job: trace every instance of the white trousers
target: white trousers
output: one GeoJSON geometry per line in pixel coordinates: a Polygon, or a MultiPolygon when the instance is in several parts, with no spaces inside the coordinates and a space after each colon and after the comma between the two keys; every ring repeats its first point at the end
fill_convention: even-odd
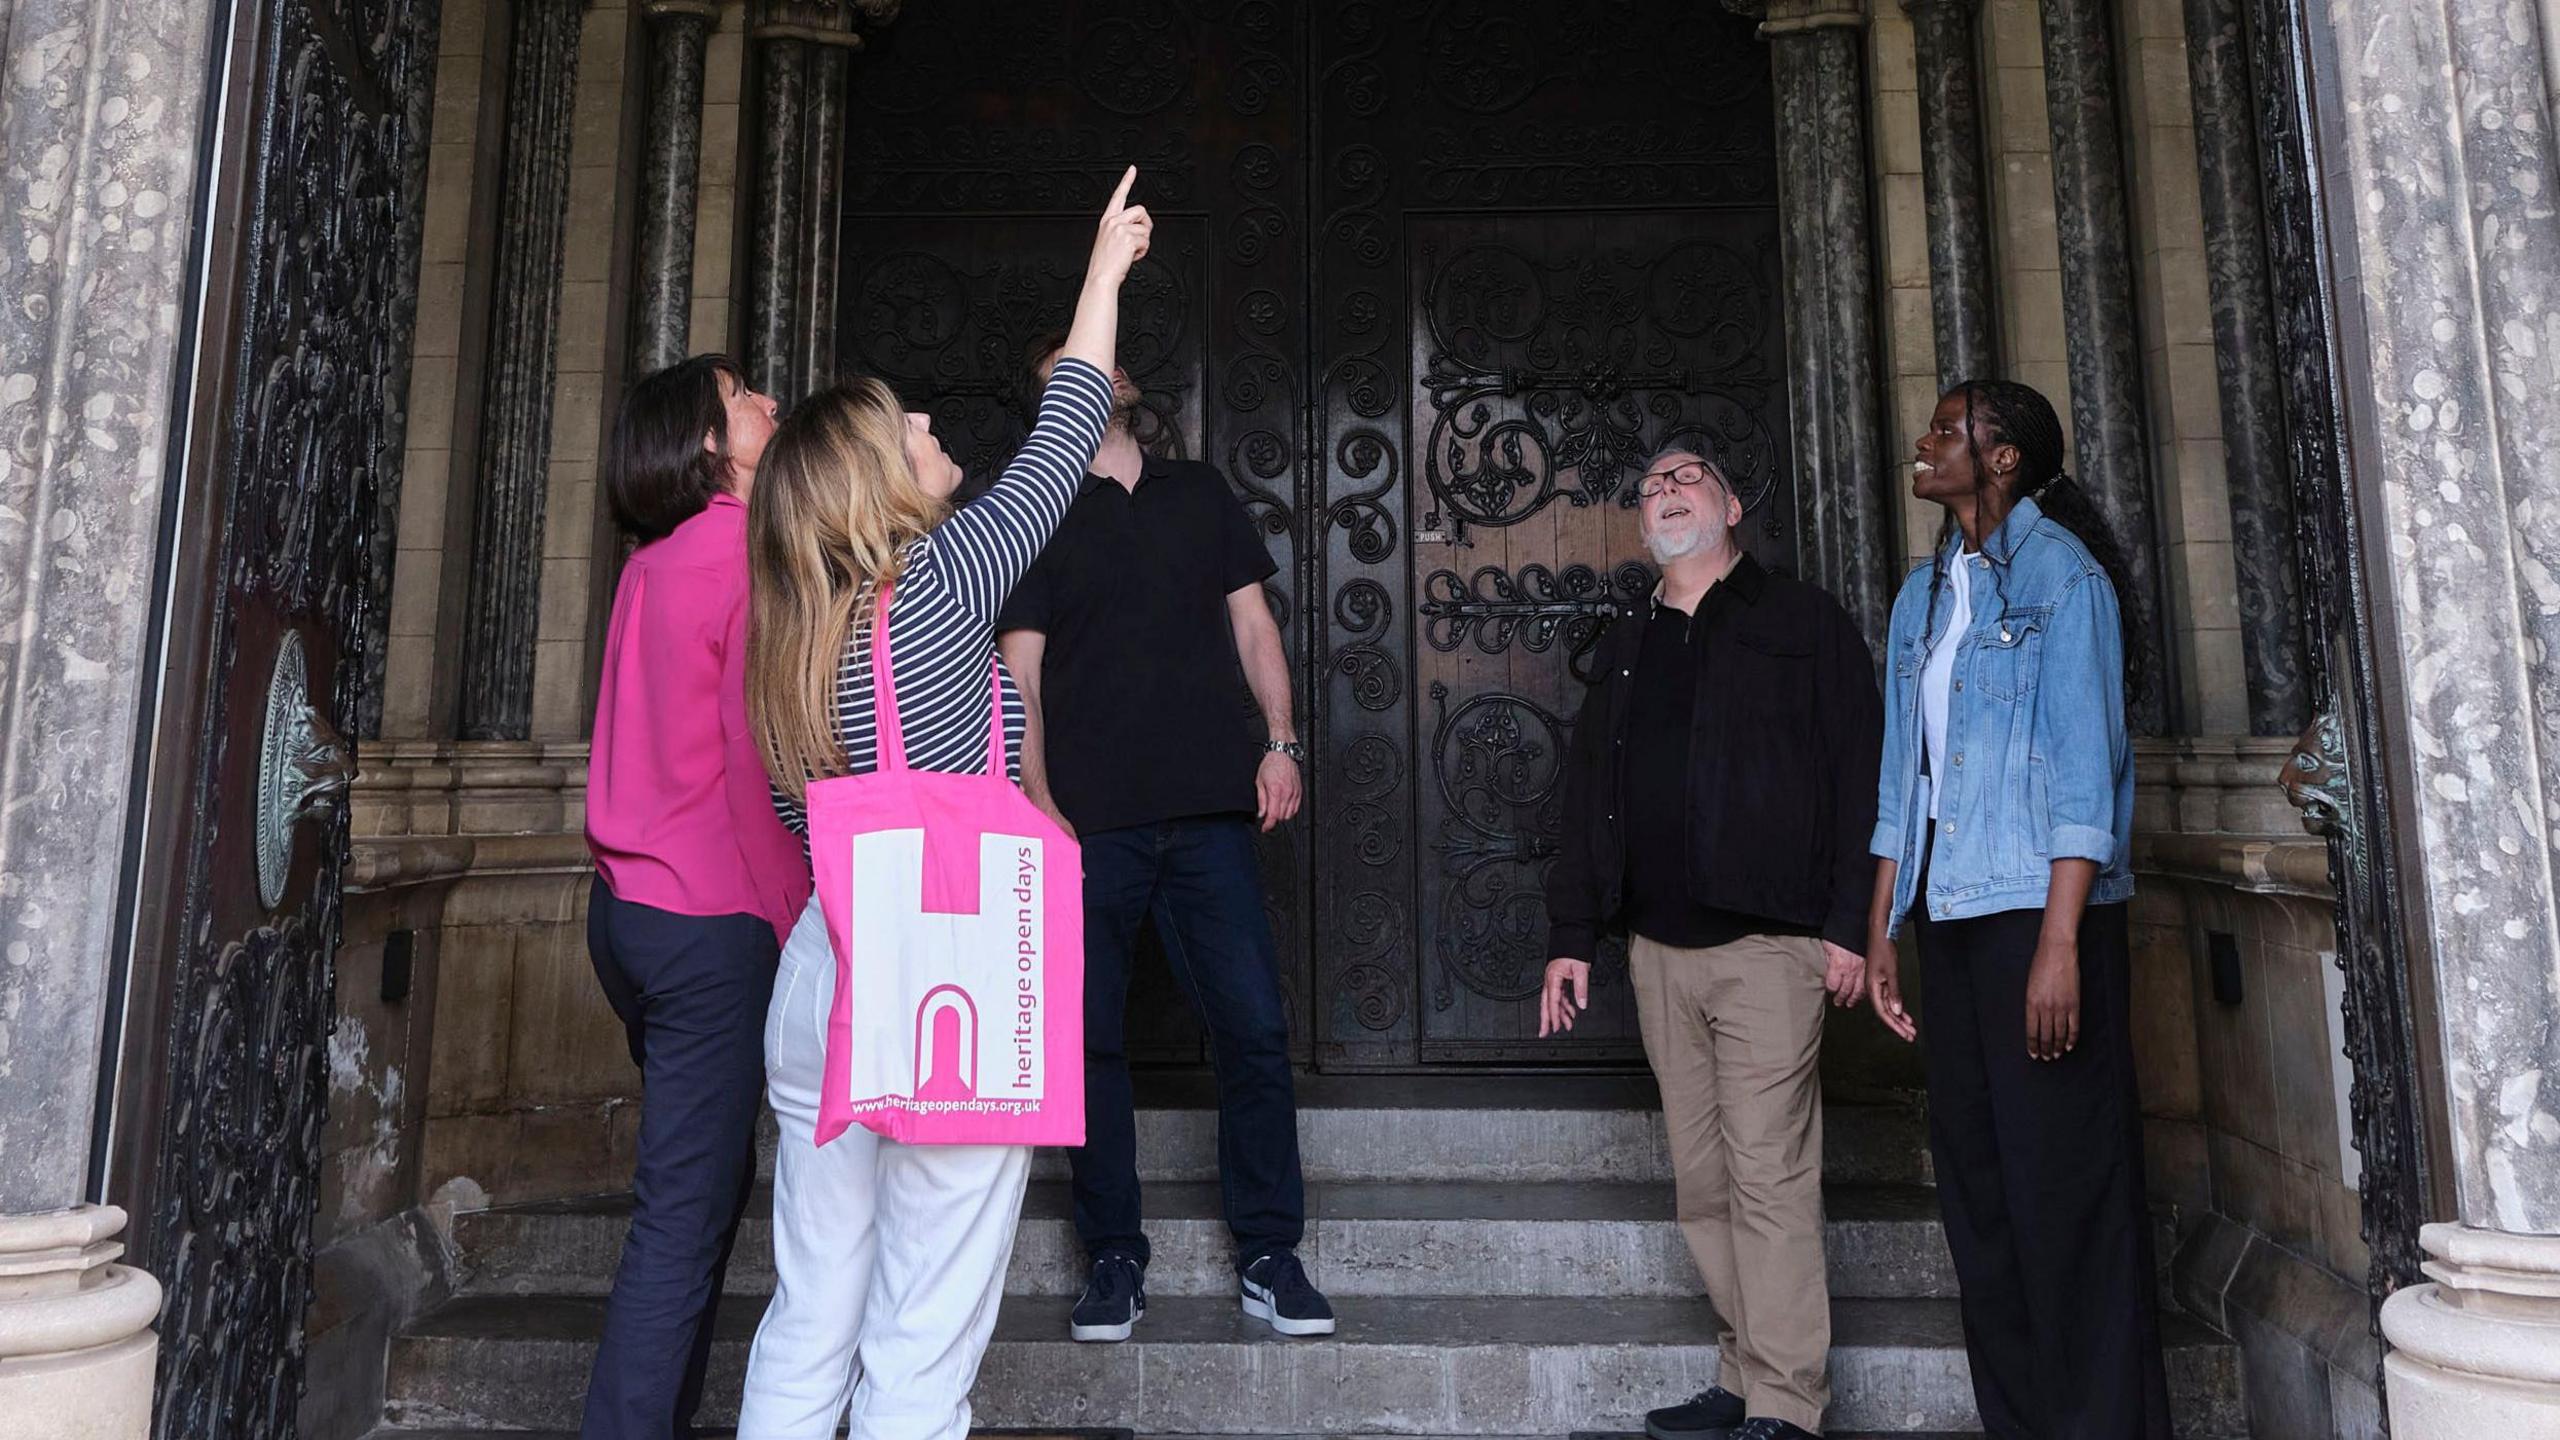
{"type": "Polygon", "coordinates": [[[753,1341],[738,1440],[832,1440],[849,1409],[852,1440],[965,1440],[971,1417],[968,1396],[994,1327],[1029,1170],[1029,1146],[903,1146],[856,1125],[822,1149],[813,1144],[822,1078],[826,1024],[834,993],[834,963],[819,905],[813,898],[783,949],[765,1036],[769,1098],[781,1129],[773,1213],[777,1290],[753,1341]]]}

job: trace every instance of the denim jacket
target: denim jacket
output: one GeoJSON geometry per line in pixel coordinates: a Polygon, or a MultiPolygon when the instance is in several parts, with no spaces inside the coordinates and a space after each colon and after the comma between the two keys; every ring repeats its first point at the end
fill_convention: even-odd
{"type": "MultiPolygon", "coordinates": [[[[1897,934],[1918,898],[1922,863],[1927,862],[1927,913],[1931,919],[1957,919],[2044,906],[2054,859],[2084,858],[2100,866],[2088,903],[2124,902],[2134,890],[2130,859],[2133,775],[2122,693],[2122,640],[2116,596],[2105,572],[2075,536],[2026,498],[2017,504],[1982,548],[1990,562],[1970,572],[1973,617],[1952,664],[1938,833],[1930,836],[1920,680],[1931,642],[1953,618],[1953,597],[1942,584],[1933,599],[1932,566],[1922,565],[1907,580],[1895,602],[1888,640],[1884,739],[1872,853],[1898,863],[1891,923],[1897,934]]],[[[1970,563],[1956,538],[1940,563],[1970,563]]]]}

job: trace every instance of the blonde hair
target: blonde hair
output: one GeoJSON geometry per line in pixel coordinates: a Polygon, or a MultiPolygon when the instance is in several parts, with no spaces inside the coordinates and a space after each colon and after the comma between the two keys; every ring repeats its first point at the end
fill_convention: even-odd
{"type": "Polygon", "coordinates": [[[848,379],[801,402],[778,429],[763,455],[749,500],[748,528],[751,592],[746,678],[749,719],[770,775],[778,788],[798,802],[810,781],[848,770],[835,705],[838,675],[852,637],[880,586],[896,580],[907,548],[947,516],[949,503],[922,488],[908,459],[906,411],[892,389],[874,377],[848,379]]]}

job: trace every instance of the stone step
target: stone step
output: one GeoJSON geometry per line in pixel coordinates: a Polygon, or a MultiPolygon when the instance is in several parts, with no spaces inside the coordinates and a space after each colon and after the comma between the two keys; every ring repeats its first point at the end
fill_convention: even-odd
{"type": "MultiPolygon", "coordinates": [[[[1449,1295],[1695,1297],[1701,1285],[1673,1216],[1669,1184],[1313,1182],[1308,1188],[1309,1230],[1300,1252],[1320,1285],[1343,1296],[1449,1295]]],[[[628,1222],[628,1195],[468,1212],[454,1219],[462,1292],[477,1294],[601,1294],[609,1288],[628,1222]]],[[[1846,1185],[1826,1191],[1830,1292],[1841,1299],[1953,1296],[1955,1284],[1932,1190],[1919,1186],[1846,1185]]],[[[1227,1296],[1233,1289],[1232,1249],[1215,1184],[1191,1182],[1149,1186],[1150,1294],[1227,1296]]],[[[1072,1296],[1082,1289],[1084,1266],[1065,1182],[1043,1181],[1030,1187],[1007,1288],[1020,1295],[1072,1296]]],[[[760,1190],[739,1238],[727,1282],[732,1294],[766,1294],[772,1289],[770,1194],[760,1190]]]]}
{"type": "MultiPolygon", "coordinates": [[[[1656,1093],[1648,1080],[1593,1076],[1486,1077],[1301,1076],[1299,1128],[1305,1177],[1311,1181],[1670,1182],[1671,1170],[1656,1093]]],[[[1916,1104],[1827,1103],[1823,1152],[1826,1178],[1836,1183],[1926,1184],[1929,1179],[1924,1117],[1916,1104]]],[[[1209,1181],[1218,1175],[1214,1090],[1202,1076],[1160,1077],[1144,1089],[1136,1127],[1142,1178],[1149,1181],[1209,1181]]],[[[1035,1160],[1035,1179],[1063,1179],[1067,1172],[1064,1151],[1042,1150],[1035,1160]]],[[[769,1181],[776,1136],[770,1114],[759,1134],[759,1175],[769,1181]]]]}
{"type": "MultiPolygon", "coordinates": [[[[1218,1297],[1169,1297],[1152,1305],[1136,1343],[1080,1346],[1066,1339],[1067,1299],[1036,1297],[1007,1303],[979,1377],[976,1419],[985,1426],[1129,1427],[1142,1434],[1517,1436],[1635,1429],[1645,1408],[1701,1389],[1715,1375],[1714,1313],[1700,1300],[1385,1296],[1345,1307],[1339,1335],[1286,1341],[1218,1297]]],[[[473,1296],[456,1299],[417,1322],[392,1345],[387,1419],[396,1426],[518,1430],[574,1428],[603,1307],[598,1298],[473,1296]]],[[[1977,1426],[1955,1303],[1938,1299],[1835,1301],[1832,1422],[1842,1428],[1897,1433],[1963,1431],[1977,1426]]],[[[2163,1322],[2179,1432],[2196,1440],[2243,1436],[2237,1349],[2174,1314],[2163,1322]]],[[[704,1420],[733,1423],[747,1350],[763,1301],[732,1296],[719,1307],[704,1420]]]]}
{"type": "MultiPolygon", "coordinates": [[[[1008,1427],[973,1429],[973,1440],[1211,1440],[1204,1436],[1136,1436],[1126,1429],[1039,1427],[1008,1427]]],[[[574,1431],[421,1430],[386,1427],[370,1432],[363,1440],[580,1440],[574,1431]]],[[[1981,1440],[1980,1432],[1899,1432],[1890,1440],[1981,1440]]],[[[1567,1440],[1645,1440],[1641,1431],[1615,1432],[1575,1431],[1567,1440]]],[[[1831,1430],[1825,1440],[1887,1440],[1887,1432],[1852,1432],[1831,1430]]],[[[1365,1437],[1337,1434],[1263,1437],[1267,1440],[1361,1440],[1365,1437]]],[[[707,1429],[698,1432],[699,1440],[736,1440],[734,1429],[707,1429]]],[[[1547,1440],[1547,1437],[1468,1437],[1472,1440],[1547,1440]]],[[[1453,1440],[1457,1437],[1401,1437],[1405,1440],[1453,1440]]]]}
{"type": "MultiPolygon", "coordinates": [[[[973,1440],[1211,1440],[1204,1436],[1136,1436],[1127,1429],[1039,1427],[1006,1427],[973,1429],[973,1440]]],[[[371,1431],[363,1440],[580,1440],[572,1431],[421,1430],[387,1427],[371,1431]]],[[[1890,1440],[1982,1440],[1980,1432],[1901,1432],[1890,1435],[1890,1440]]],[[[1645,1440],[1641,1431],[1616,1432],[1575,1431],[1567,1440],[1645,1440]]],[[[1887,1440],[1887,1432],[1854,1432],[1831,1430],[1825,1440],[1887,1440]]],[[[1366,1440],[1358,1435],[1312,1435],[1268,1436],[1262,1440],[1366,1440]]],[[[735,1440],[735,1429],[706,1429],[698,1432],[698,1440],[735,1440]]],[[[1467,1440],[1549,1440],[1545,1437],[1471,1437],[1467,1440]]],[[[1458,1440],[1454,1437],[1401,1437],[1405,1440],[1458,1440]]]]}

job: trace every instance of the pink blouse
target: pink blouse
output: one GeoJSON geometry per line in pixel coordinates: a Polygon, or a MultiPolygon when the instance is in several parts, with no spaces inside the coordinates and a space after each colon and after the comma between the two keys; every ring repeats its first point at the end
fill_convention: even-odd
{"type": "Polygon", "coordinates": [[[778,939],[787,939],[813,888],[805,851],[775,815],[766,772],[748,724],[745,691],[748,577],[745,504],[724,493],[666,537],[636,549],[620,577],[606,641],[589,768],[585,834],[599,872],[618,899],[686,915],[755,914],[772,922],[778,939]]]}

